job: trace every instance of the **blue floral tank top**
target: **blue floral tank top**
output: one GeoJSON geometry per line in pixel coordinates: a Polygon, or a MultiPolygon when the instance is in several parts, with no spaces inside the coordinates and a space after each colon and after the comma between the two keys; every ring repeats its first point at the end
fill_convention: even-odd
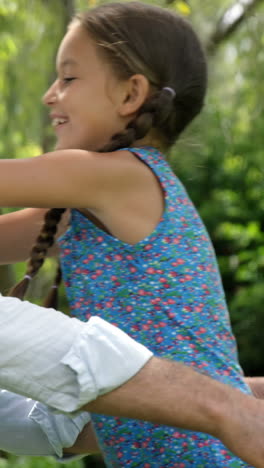
{"type": "MultiPolygon", "coordinates": [[[[250,392],[243,380],[242,372],[238,362],[236,344],[232,334],[223,290],[213,248],[205,228],[198,214],[181,183],[175,175],[161,153],[156,148],[128,148],[154,172],[163,189],[165,204],[163,216],[153,232],[135,245],[125,243],[98,228],[77,210],[72,210],[70,227],[59,240],[63,274],[68,298],[72,314],[85,321],[92,315],[97,315],[117,326],[153,351],[156,355],[180,361],[209,375],[218,380],[234,386],[245,392],[250,392]]],[[[141,468],[225,468],[249,466],[237,458],[218,440],[205,434],[121,418],[93,415],[92,421],[108,468],[141,468]]]]}

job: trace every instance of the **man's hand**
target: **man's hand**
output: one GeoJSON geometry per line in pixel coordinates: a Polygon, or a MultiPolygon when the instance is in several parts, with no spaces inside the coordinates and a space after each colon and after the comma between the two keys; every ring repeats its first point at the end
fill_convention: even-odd
{"type": "Polygon", "coordinates": [[[64,453],[73,454],[71,455],[78,454],[96,454],[100,453],[100,449],[97,443],[97,440],[91,423],[88,423],[83,429],[81,433],[80,433],[73,446],[69,448],[64,448],[64,453]]]}

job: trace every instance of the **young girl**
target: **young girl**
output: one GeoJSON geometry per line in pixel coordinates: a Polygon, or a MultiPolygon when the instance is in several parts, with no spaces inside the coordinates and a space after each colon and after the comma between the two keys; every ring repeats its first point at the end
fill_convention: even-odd
{"type": "MultiPolygon", "coordinates": [[[[19,160],[2,160],[0,166],[0,196],[2,206],[29,206],[34,208],[4,217],[1,237],[3,249],[2,262],[22,260],[27,257],[30,244],[37,233],[41,219],[46,212],[45,223],[33,249],[26,275],[18,290],[20,295],[41,265],[46,254],[55,255],[56,247],[51,248],[57,226],[59,236],[57,240],[67,294],[73,315],[86,321],[93,313],[117,325],[158,355],[181,361],[215,378],[249,393],[240,368],[214,253],[206,231],[183,187],[172,171],[164,154],[184,129],[202,109],[206,89],[207,75],[205,59],[199,41],[189,24],[178,16],[164,9],[143,4],[126,2],[103,5],[78,17],[71,23],[58,51],[57,62],[58,77],[44,97],[44,102],[50,108],[52,121],[57,137],[56,151],[33,159],[19,160]],[[47,207],[71,207],[70,213],[61,208],[46,211],[47,207]]],[[[93,415],[92,419],[99,443],[108,467],[239,467],[247,465],[235,457],[217,440],[207,435],[125,419],[93,415]]]]}

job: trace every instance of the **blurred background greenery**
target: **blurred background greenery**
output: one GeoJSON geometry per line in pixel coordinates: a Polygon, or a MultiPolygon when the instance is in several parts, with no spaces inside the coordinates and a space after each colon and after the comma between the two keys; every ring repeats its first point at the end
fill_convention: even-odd
{"type": "MultiPolygon", "coordinates": [[[[210,77],[209,89],[206,106],[203,113],[186,132],[172,150],[171,159],[174,170],[184,183],[200,213],[211,236],[217,255],[230,312],[233,329],[237,339],[241,364],[247,375],[264,375],[264,342],[263,338],[264,320],[264,193],[264,160],[263,149],[264,115],[264,5],[261,0],[191,0],[186,1],[152,0],[157,5],[173,9],[188,17],[200,35],[208,54],[210,77]]],[[[76,10],[92,7],[103,2],[96,0],[0,0],[0,156],[9,158],[31,157],[52,148],[53,138],[47,112],[41,104],[41,96],[54,78],[54,64],[57,47],[71,17],[76,10]]],[[[12,457],[0,459],[0,468],[22,467],[45,468],[58,466],[53,459],[12,457]]],[[[24,272],[24,264],[0,267],[0,289],[3,293],[24,272]]],[[[35,280],[30,297],[38,303],[52,276],[52,262],[48,261],[43,273],[35,280]]],[[[87,466],[103,466],[98,459],[89,457],[67,465],[72,468],[87,466]]],[[[62,307],[67,313],[67,304],[62,290],[62,307]]]]}

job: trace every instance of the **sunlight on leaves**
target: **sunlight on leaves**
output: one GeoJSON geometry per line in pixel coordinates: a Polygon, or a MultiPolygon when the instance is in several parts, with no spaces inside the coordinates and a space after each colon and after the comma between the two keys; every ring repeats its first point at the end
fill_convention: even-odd
{"type": "Polygon", "coordinates": [[[191,11],[191,9],[189,5],[184,1],[179,1],[177,0],[171,5],[182,14],[187,16],[190,15],[191,11]]]}
{"type": "Polygon", "coordinates": [[[87,0],[88,6],[89,8],[93,8],[97,6],[97,0],[87,0]]]}

